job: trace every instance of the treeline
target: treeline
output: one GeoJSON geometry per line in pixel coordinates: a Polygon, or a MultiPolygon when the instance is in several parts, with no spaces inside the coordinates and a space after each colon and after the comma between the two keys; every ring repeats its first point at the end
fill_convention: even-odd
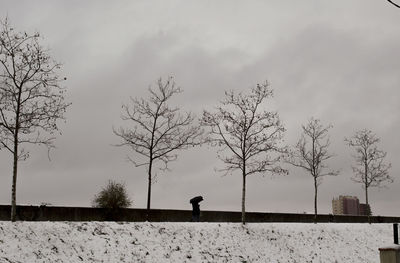
{"type": "MultiPolygon", "coordinates": [[[[171,76],[166,79],[159,78],[155,85],[149,88],[149,96],[145,98],[132,97],[129,103],[122,106],[122,119],[127,125],[112,130],[120,140],[118,146],[130,148],[134,154],[128,158],[136,167],[145,166],[147,171],[148,188],[147,195],[147,210],[151,210],[151,187],[157,170],[168,170],[168,164],[176,160],[180,151],[204,144],[208,144],[217,149],[218,157],[225,167],[220,171],[229,175],[239,170],[242,178],[242,223],[245,224],[246,180],[250,174],[287,174],[288,170],[281,164],[290,164],[305,170],[313,177],[315,193],[314,203],[315,217],[317,213],[318,187],[323,176],[336,176],[339,172],[328,168],[327,161],[333,157],[329,150],[329,130],[332,126],[323,124],[320,120],[312,117],[303,125],[299,141],[295,146],[284,145],[283,138],[286,130],[279,117],[278,112],[267,110],[266,103],[273,98],[273,91],[268,82],[260,83],[246,92],[226,91],[219,104],[211,110],[204,110],[200,118],[189,112],[182,112],[179,107],[170,104],[171,98],[183,92],[171,76]]],[[[58,120],[65,120],[64,113],[71,104],[65,101],[64,93],[65,89],[60,84],[66,79],[60,76],[61,65],[54,60],[40,42],[40,33],[17,32],[7,20],[0,21],[0,148],[9,151],[13,157],[11,212],[11,220],[16,221],[16,186],[19,162],[27,159],[30,155],[23,146],[27,144],[45,145],[50,151],[54,146],[55,135],[60,132],[57,124],[58,120]]],[[[393,180],[389,175],[390,164],[385,162],[386,152],[378,149],[379,138],[372,131],[362,129],[344,140],[354,151],[354,181],[362,184],[368,205],[368,189],[393,180]]],[[[107,189],[124,191],[120,185],[110,182],[103,193],[107,194],[107,189]]],[[[101,204],[101,192],[94,200],[95,205],[101,204]]],[[[121,206],[128,206],[131,201],[127,198],[121,206]]]]}

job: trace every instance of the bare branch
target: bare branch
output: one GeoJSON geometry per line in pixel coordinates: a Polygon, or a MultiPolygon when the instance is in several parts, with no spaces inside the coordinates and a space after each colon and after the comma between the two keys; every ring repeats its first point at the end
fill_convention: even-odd
{"type": "Polygon", "coordinates": [[[386,0],[393,5],[398,8],[400,8],[400,5],[397,4],[390,0],[386,0]]]}
{"type": "Polygon", "coordinates": [[[278,170],[266,168],[275,161],[268,162],[262,159],[268,158],[269,154],[279,154],[282,149],[278,144],[282,138],[284,131],[284,127],[280,124],[278,115],[276,113],[264,111],[259,113],[259,105],[266,99],[272,96],[272,92],[267,82],[263,84],[259,84],[251,90],[250,94],[236,94],[232,91],[225,92],[225,97],[221,102],[221,106],[217,107],[217,112],[212,113],[205,111],[203,112],[202,125],[209,128],[208,137],[208,141],[212,146],[227,147],[233,155],[232,157],[219,155],[220,159],[229,166],[228,172],[237,169],[244,170],[243,162],[251,163],[254,159],[258,165],[247,167],[246,174],[260,173],[269,171],[273,172],[278,170]]]}

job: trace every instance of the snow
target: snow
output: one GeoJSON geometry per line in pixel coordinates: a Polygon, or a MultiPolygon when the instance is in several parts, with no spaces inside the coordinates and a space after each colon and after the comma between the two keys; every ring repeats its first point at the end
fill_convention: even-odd
{"type": "Polygon", "coordinates": [[[266,223],[248,224],[243,227],[240,223],[148,223],[84,222],[0,222],[0,262],[136,262],[325,262],[379,262],[379,248],[392,242],[392,224],[306,224],[266,223]]]}

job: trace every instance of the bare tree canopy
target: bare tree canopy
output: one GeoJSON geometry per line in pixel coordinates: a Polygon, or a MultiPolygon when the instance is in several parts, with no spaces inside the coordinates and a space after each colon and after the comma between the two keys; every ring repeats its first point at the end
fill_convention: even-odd
{"type": "Polygon", "coordinates": [[[279,163],[286,148],[281,146],[285,130],[276,112],[263,110],[265,100],[273,97],[273,92],[268,83],[266,82],[253,87],[249,94],[239,93],[237,94],[232,91],[225,92],[225,97],[217,108],[215,112],[203,111],[202,125],[209,128],[208,137],[208,142],[213,146],[217,146],[222,148],[218,151],[218,157],[225,164],[225,168],[221,169],[226,174],[230,174],[237,170],[241,170],[243,179],[242,196],[242,223],[245,224],[245,207],[246,177],[252,174],[269,172],[275,174],[287,174],[286,170],[280,167],[279,163]]]}
{"type": "Polygon", "coordinates": [[[128,146],[140,156],[136,158],[127,157],[137,166],[146,166],[148,174],[148,188],[147,209],[150,210],[151,190],[151,186],[154,175],[153,168],[156,163],[161,163],[163,170],[168,169],[168,163],[177,159],[177,151],[189,148],[201,144],[200,138],[202,131],[199,127],[193,124],[194,120],[194,115],[190,113],[181,114],[178,107],[172,107],[168,105],[169,100],[175,95],[182,92],[181,88],[177,87],[172,77],[170,77],[164,82],[160,77],[155,88],[149,88],[150,97],[146,99],[131,98],[131,104],[127,104],[123,105],[123,112],[122,119],[131,123],[133,127],[114,129],[114,133],[123,140],[118,146],[128,146]]]}
{"type": "Polygon", "coordinates": [[[0,110],[0,147],[8,150],[13,156],[12,210],[11,217],[12,222],[16,220],[16,190],[17,168],[18,161],[24,160],[29,157],[29,152],[21,145],[26,144],[37,144],[44,145],[49,149],[54,147],[54,133],[58,131],[57,120],[64,119],[64,114],[69,104],[64,102],[64,90],[60,86],[61,79],[57,73],[61,65],[53,60],[48,52],[40,43],[40,33],[29,34],[25,32],[17,32],[9,23],[7,18],[0,22],[0,110]]]}
{"type": "Polygon", "coordinates": [[[328,132],[332,125],[324,126],[322,125],[320,120],[318,119],[311,118],[306,125],[302,125],[302,132],[301,137],[294,148],[291,150],[287,161],[294,166],[304,169],[313,177],[314,185],[314,208],[315,220],[318,214],[317,203],[318,187],[321,183],[322,176],[335,176],[339,174],[339,171],[329,170],[325,162],[334,156],[328,153],[328,148],[330,144],[328,132]]]}
{"type": "Polygon", "coordinates": [[[350,138],[345,138],[346,143],[355,150],[355,155],[353,155],[356,164],[352,167],[354,174],[352,179],[354,182],[361,183],[365,191],[366,204],[369,205],[368,198],[368,188],[373,187],[380,187],[385,183],[392,183],[393,181],[389,174],[389,169],[391,168],[391,164],[384,163],[387,153],[378,149],[377,145],[381,140],[372,131],[365,129],[358,131],[350,138]]]}

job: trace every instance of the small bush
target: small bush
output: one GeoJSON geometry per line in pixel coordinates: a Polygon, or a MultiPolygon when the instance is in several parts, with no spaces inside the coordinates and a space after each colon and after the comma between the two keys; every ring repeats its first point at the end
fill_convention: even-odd
{"type": "Polygon", "coordinates": [[[118,183],[112,180],[109,180],[107,186],[102,189],[94,198],[92,202],[92,207],[107,208],[117,209],[120,208],[125,208],[131,206],[132,202],[128,196],[126,189],[124,184],[118,183]]]}

